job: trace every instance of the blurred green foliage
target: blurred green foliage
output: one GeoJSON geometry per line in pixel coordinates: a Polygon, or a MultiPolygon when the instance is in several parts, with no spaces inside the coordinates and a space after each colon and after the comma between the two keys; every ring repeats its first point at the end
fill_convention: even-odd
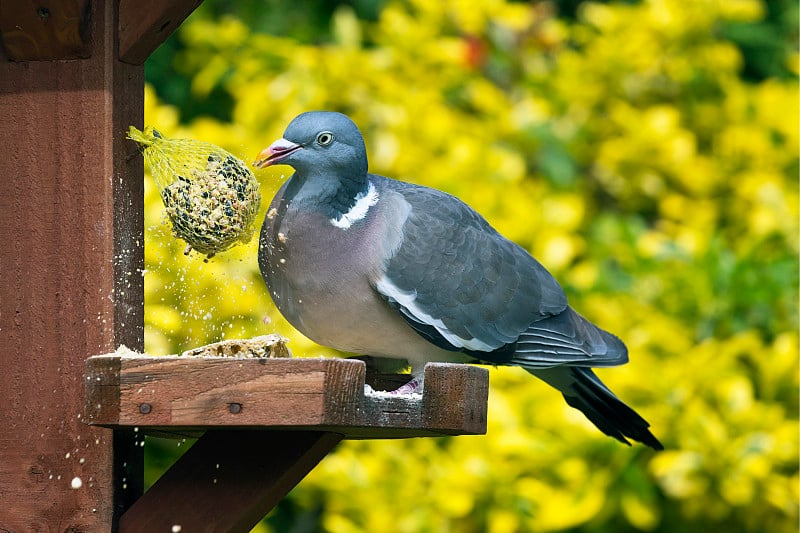
{"type": "MultiPolygon", "coordinates": [[[[564,285],[575,308],[628,342],[631,364],[601,372],[606,383],[647,418],[668,450],[656,454],[642,447],[627,448],[603,436],[555,392],[517,369],[492,369],[489,430],[487,436],[344,443],[302,482],[257,530],[356,532],[674,531],[789,532],[798,529],[798,184],[797,7],[793,2],[744,0],[652,0],[622,3],[567,2],[562,13],[554,3],[510,3],[499,0],[321,2],[317,1],[221,3],[208,0],[149,63],[145,119],[169,135],[215,142],[247,161],[277,137],[296,114],[312,108],[347,112],[363,128],[372,171],[455,193],[485,215],[499,231],[532,251],[564,285]]],[[[149,177],[146,183],[146,349],[153,353],[172,353],[218,339],[278,332],[290,337],[295,355],[336,355],[298,335],[275,311],[257,269],[255,240],[203,263],[199,256],[185,257],[166,226],[158,192],[149,177]]],[[[149,482],[179,446],[152,440],[147,448],[149,482]]],[[[281,166],[260,172],[263,196],[270,199],[290,170],[281,166]]]]}

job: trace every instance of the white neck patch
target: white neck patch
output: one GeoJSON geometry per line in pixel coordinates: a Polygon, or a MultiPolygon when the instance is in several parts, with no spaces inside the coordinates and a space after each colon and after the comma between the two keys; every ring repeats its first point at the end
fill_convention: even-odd
{"type": "Polygon", "coordinates": [[[336,219],[329,219],[330,223],[335,226],[342,229],[348,229],[354,223],[365,218],[370,208],[378,202],[379,198],[379,194],[372,182],[369,182],[367,191],[364,193],[359,193],[355,198],[355,204],[346,213],[342,214],[340,218],[336,219]]]}

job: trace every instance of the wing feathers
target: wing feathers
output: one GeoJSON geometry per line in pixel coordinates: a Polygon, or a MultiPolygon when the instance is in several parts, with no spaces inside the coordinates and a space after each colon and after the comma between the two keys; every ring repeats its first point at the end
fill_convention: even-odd
{"type": "MultiPolygon", "coordinates": [[[[451,331],[440,318],[435,317],[424,311],[417,301],[417,291],[402,291],[389,278],[383,277],[376,282],[375,286],[379,293],[394,307],[399,310],[405,319],[418,332],[425,332],[424,336],[430,340],[436,331],[449,345],[449,349],[455,351],[462,349],[473,351],[491,351],[495,348],[475,337],[463,337],[451,331]]],[[[442,346],[440,338],[435,344],[442,346]]]]}
{"type": "Polygon", "coordinates": [[[379,188],[391,188],[396,195],[383,195],[384,200],[397,197],[409,211],[402,230],[401,241],[384,260],[384,266],[373,281],[374,288],[406,321],[415,331],[434,344],[448,350],[465,352],[487,363],[512,364],[533,369],[562,365],[609,366],[627,361],[627,350],[619,339],[593,325],[568,307],[564,292],[547,270],[522,248],[499,235],[482,217],[458,199],[440,192],[373,176],[379,188]]]}
{"type": "Polygon", "coordinates": [[[383,200],[398,196],[410,210],[403,226],[401,243],[384,259],[384,267],[372,282],[377,291],[406,310],[404,317],[429,325],[456,350],[493,352],[514,342],[532,322],[561,311],[566,307],[566,297],[550,274],[522,248],[499,235],[482,217],[458,199],[447,194],[406,183],[383,181],[375,175],[379,187],[391,188],[396,195],[382,195],[383,200]]]}
{"type": "Polygon", "coordinates": [[[528,369],[545,368],[561,364],[598,367],[624,364],[628,359],[627,348],[617,337],[595,326],[569,307],[563,313],[532,324],[518,339],[514,356],[510,362],[528,369]]]}

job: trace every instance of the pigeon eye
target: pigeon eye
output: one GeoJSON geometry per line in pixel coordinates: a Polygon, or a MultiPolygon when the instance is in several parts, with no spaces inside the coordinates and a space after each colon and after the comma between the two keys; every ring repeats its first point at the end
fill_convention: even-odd
{"type": "Polygon", "coordinates": [[[333,133],[325,131],[318,134],[316,138],[317,143],[322,146],[326,146],[330,144],[333,140],[333,133]]]}

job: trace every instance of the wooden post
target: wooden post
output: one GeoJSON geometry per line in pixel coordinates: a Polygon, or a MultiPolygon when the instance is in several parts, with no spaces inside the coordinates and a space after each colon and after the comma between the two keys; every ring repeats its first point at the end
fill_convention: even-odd
{"type": "MultiPolygon", "coordinates": [[[[143,173],[141,157],[133,157],[136,148],[124,139],[126,127],[143,123],[143,66],[118,60],[118,1],[108,0],[0,0],[0,184],[0,348],[0,531],[109,531],[123,510],[142,493],[142,451],[132,440],[131,433],[87,426],[82,420],[84,399],[84,361],[90,354],[110,351],[122,343],[134,349],[143,349],[143,173]]],[[[164,30],[155,40],[151,32],[144,47],[136,45],[137,33],[127,39],[129,49],[149,53],[170,33],[164,30]]],[[[169,6],[189,2],[162,2],[169,6]]]]}

